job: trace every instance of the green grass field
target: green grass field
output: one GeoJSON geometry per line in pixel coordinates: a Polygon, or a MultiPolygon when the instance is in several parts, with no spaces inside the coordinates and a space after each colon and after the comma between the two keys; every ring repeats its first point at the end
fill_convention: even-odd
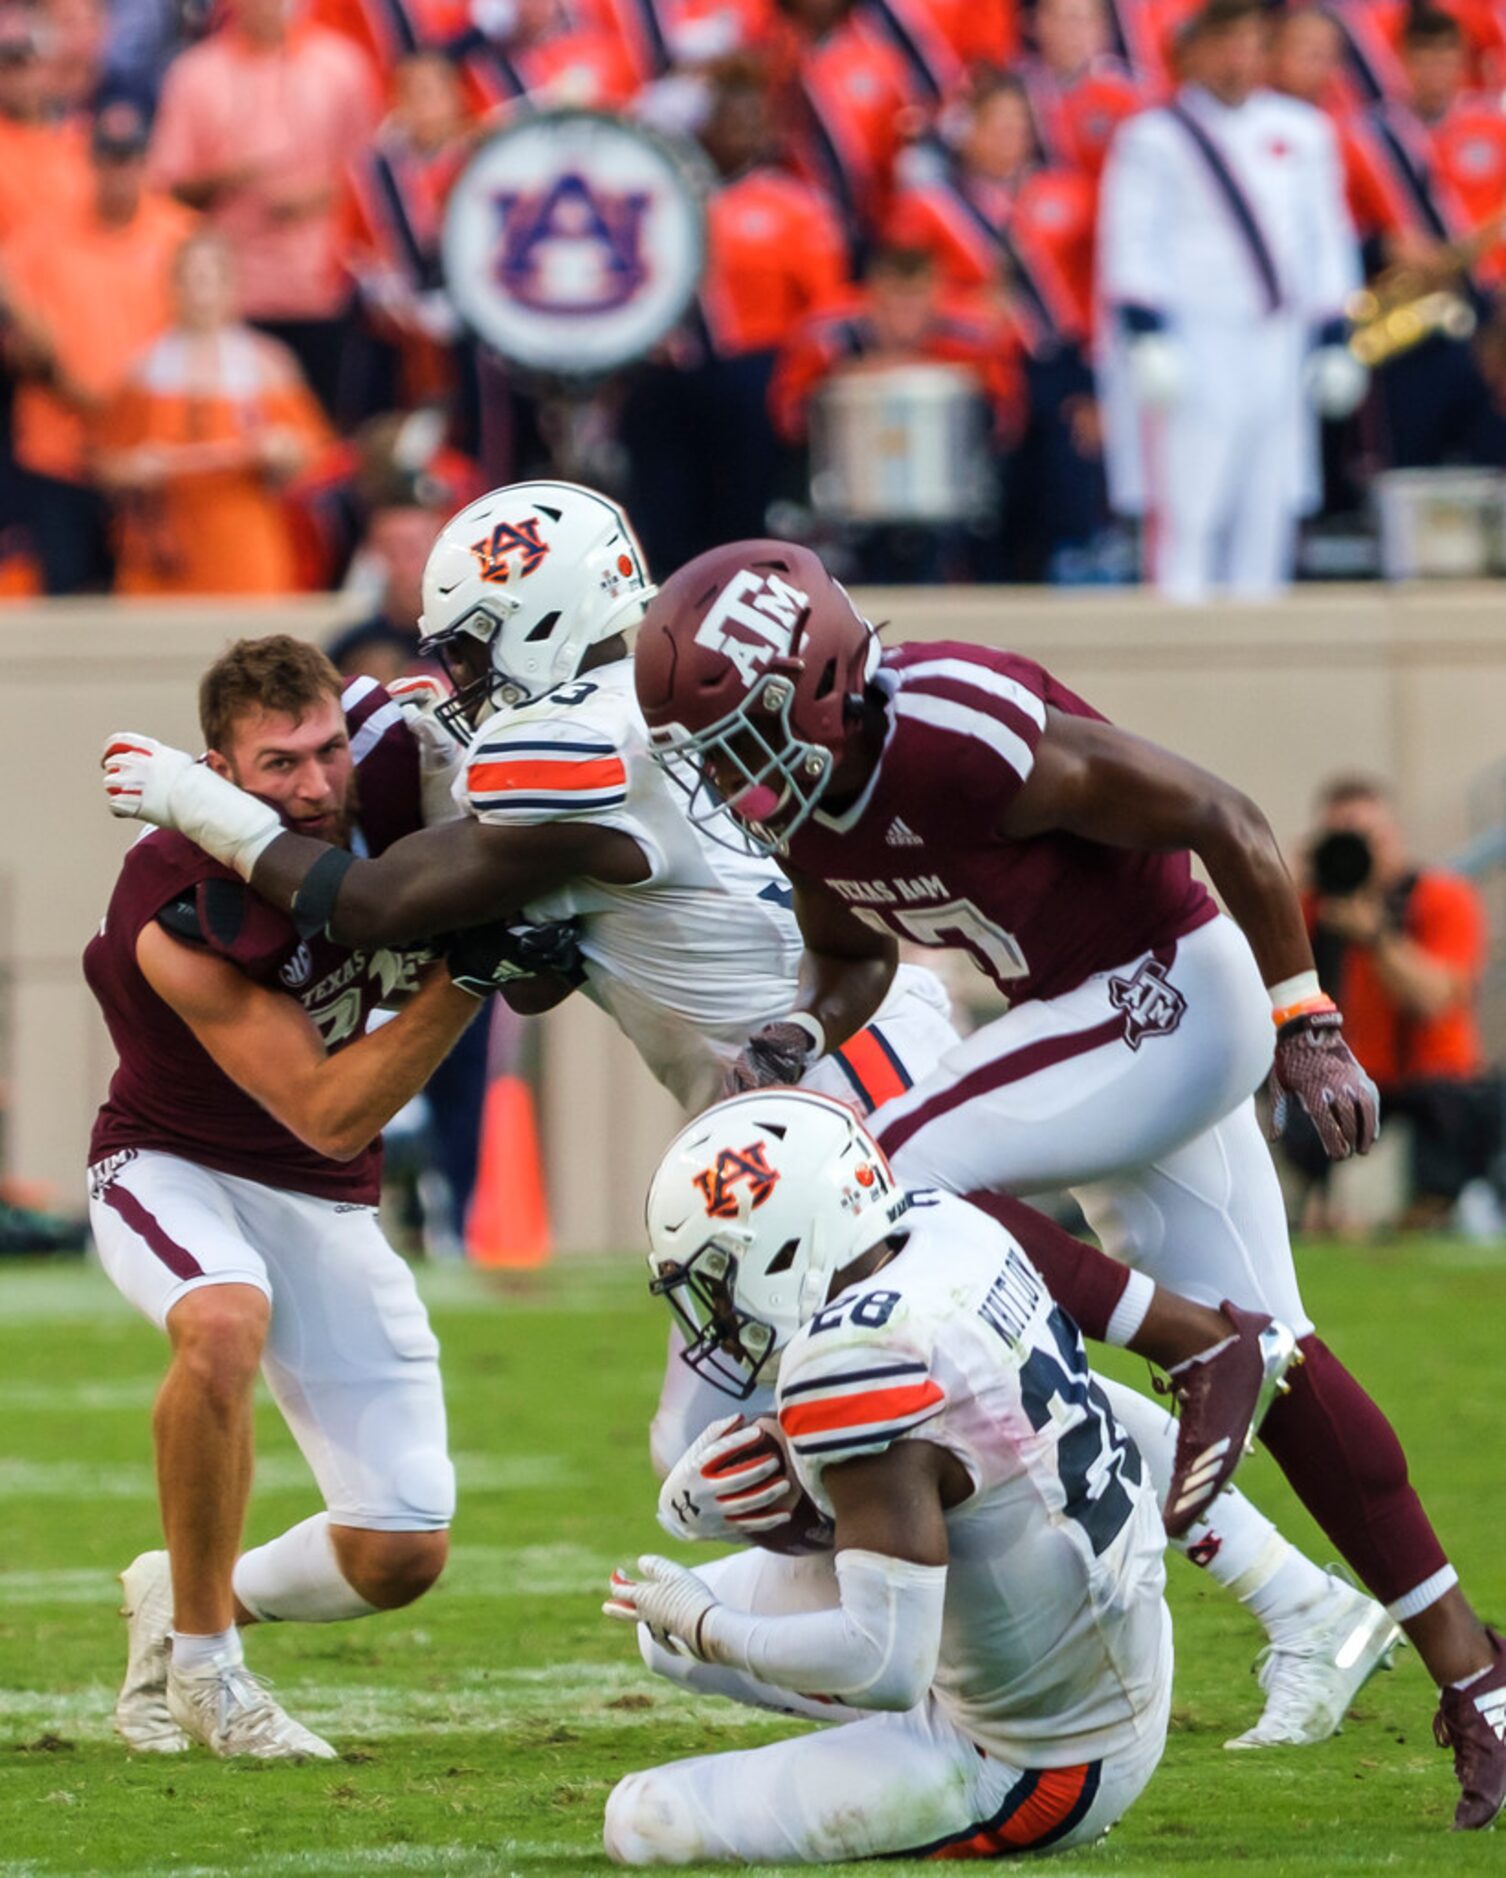
{"type": "MultiPolygon", "coordinates": [[[[281,1768],[127,1756],[108,1723],[124,1643],[113,1573],[157,1539],[147,1422],[163,1346],[93,1271],[57,1264],[0,1271],[0,1878],[61,1873],[217,1874],[354,1873],[574,1874],[608,1870],[598,1836],[604,1797],[620,1772],[685,1753],[751,1745],[785,1731],[721,1702],[692,1705],[642,1672],[628,1632],[597,1614],[610,1565],[660,1545],[643,1432],[657,1388],[664,1324],[642,1290],[638,1259],[571,1266],[507,1286],[448,1269],[427,1274],[426,1289],[442,1340],[461,1497],[452,1570],[439,1590],[410,1610],[357,1624],[253,1632],[248,1653],[295,1713],[344,1749],[342,1763],[281,1768]]],[[[1055,1874],[1300,1874],[1506,1871],[1506,1835],[1466,1839],[1446,1831],[1454,1795],[1448,1759],[1431,1741],[1432,1692],[1413,1655],[1369,1685],[1342,1736],[1318,1749],[1235,1756],[1221,1746],[1259,1707],[1249,1667],[1260,1637],[1243,1612],[1177,1560],[1169,1571],[1179,1650],[1173,1734],[1156,1782],[1105,1846],[1055,1861],[1055,1874]]],[[[1506,1621],[1499,1338],[1506,1315],[1506,1252],[1440,1245],[1372,1253],[1311,1249],[1301,1259],[1313,1315],[1395,1417],[1438,1526],[1483,1614],[1506,1621]]],[[[262,1539],[316,1508],[302,1463],[271,1407],[264,1408],[250,1539],[262,1539]]],[[[1263,1456],[1248,1464],[1243,1483],[1319,1559],[1329,1553],[1263,1456]]]]}

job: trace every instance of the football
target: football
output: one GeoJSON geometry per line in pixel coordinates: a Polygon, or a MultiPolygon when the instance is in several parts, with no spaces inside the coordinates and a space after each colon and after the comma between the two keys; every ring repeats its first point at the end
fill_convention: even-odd
{"type": "Polygon", "coordinates": [[[790,1483],[784,1504],[790,1507],[790,1519],[773,1529],[748,1535],[752,1542],[766,1549],[788,1556],[802,1556],[832,1549],[834,1526],[795,1479],[785,1442],[774,1417],[765,1416],[756,1419],[763,1438],[757,1446],[746,1451],[747,1456],[776,1452],[783,1456],[790,1483]]]}

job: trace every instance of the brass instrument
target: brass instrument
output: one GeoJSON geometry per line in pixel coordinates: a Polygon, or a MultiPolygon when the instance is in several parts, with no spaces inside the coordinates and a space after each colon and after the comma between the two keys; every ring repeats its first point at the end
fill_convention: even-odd
{"type": "Polygon", "coordinates": [[[1369,368],[1378,367],[1436,335],[1462,341],[1473,336],[1478,324],[1475,310],[1463,288],[1463,278],[1506,228],[1506,208],[1495,212],[1467,236],[1441,246],[1436,257],[1426,263],[1400,262],[1383,269],[1375,280],[1349,298],[1344,309],[1353,327],[1347,344],[1356,359],[1369,368]]]}

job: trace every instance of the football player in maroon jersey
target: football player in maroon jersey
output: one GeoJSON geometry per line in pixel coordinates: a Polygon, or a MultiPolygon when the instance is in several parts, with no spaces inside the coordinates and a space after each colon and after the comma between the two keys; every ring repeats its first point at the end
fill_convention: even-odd
{"type": "MultiPolygon", "coordinates": [[[[154,829],[132,847],[83,966],[120,1058],[90,1146],[91,1223],[103,1266],[122,1294],[169,1335],[173,1356],[152,1417],[166,1551],[144,1553],[124,1573],[131,1660],[116,1711],[116,1729],[137,1751],[176,1752],[195,1741],[224,1756],[333,1758],[335,1750],[288,1715],[245,1668],[238,1626],[259,1620],[331,1621],[407,1604],[433,1585],[445,1563],[454,1492],[435,1342],[408,1269],[385,1242],[377,1220],[381,1127],[428,1079],[491,990],[467,980],[462,950],[425,972],[428,951],[361,951],[300,931],[179,833],[154,829]],[[252,1386],[259,1365],[317,1480],[327,1510],[238,1557],[252,1472],[252,1386]],[[406,990],[410,1001],[389,1024],[366,1031],[374,1007],[406,990]]],[[[398,707],[368,678],[347,686],[315,647],[279,636],[236,644],[204,676],[200,703],[210,765],[276,806],[289,825],[345,847],[358,783],[361,833],[376,849],[419,825],[419,756],[398,707]]],[[[473,960],[493,945],[483,930],[465,943],[473,960]]]]}
{"type": "Polygon", "coordinates": [[[1506,1742],[1496,1721],[1506,1684],[1506,1646],[1475,1617],[1408,1478],[1403,1450],[1381,1411],[1312,1329],[1299,1296],[1276,1174],[1258,1132],[1252,1094],[1267,1071],[1277,1110],[1299,1101],[1334,1159],[1369,1149],[1377,1123],[1376,1091],[1343,1042],[1340,1012],[1320,991],[1296,893],[1265,817],[1231,785],[1111,724],[1032,660],[963,643],[914,643],[881,653],[875,633],[809,550],[764,540],[703,554],[662,586],[642,626],[635,655],[639,697],[655,746],[705,779],[696,815],[730,811],[747,836],[781,856],[807,945],[805,992],[791,1018],[754,1036],[730,1079],[739,1088],[798,1078],[808,1057],[862,1024],[895,965],[899,940],[965,949],[1012,1003],[884,1114],[877,1135],[903,1181],[957,1191],[1073,1188],[1104,1242],[1127,1261],[1122,1282],[1062,1299],[1091,1336],[1132,1339],[1150,1273],[1183,1294],[1265,1310],[1299,1329],[1306,1360],[1265,1422],[1262,1437],[1315,1519],[1412,1640],[1440,1687],[1439,1736],[1455,1748],[1459,1828],[1487,1826],[1506,1800],[1506,1742]],[[1224,917],[1190,871],[1196,854],[1230,910],[1224,917]]]}

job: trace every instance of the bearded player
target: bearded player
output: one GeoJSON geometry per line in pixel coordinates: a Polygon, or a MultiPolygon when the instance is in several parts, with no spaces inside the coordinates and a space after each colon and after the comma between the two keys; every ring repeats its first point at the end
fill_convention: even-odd
{"type": "MultiPolygon", "coordinates": [[[[523,909],[530,919],[576,922],[587,993],[623,1028],[657,1078],[694,1109],[714,1099],[749,1034],[784,1019],[802,997],[795,975],[801,947],[787,883],[771,860],[690,826],[684,795],[651,760],[623,636],[653,594],[626,516],[595,491],[544,481],[496,490],[447,523],[425,573],[424,645],[451,670],[456,692],[418,724],[427,754],[426,797],[439,798],[453,773],[455,818],[364,860],[296,831],[183,755],[136,736],[114,739],[106,767],[112,809],[184,828],[310,929],[326,925],[343,943],[382,944],[523,909]]],[[[1180,1369],[1181,1433],[1144,1397],[1125,1403],[1188,1554],[1238,1595],[1269,1633],[1266,1710],[1238,1746],[1319,1741],[1335,1729],[1363,1678],[1384,1659],[1395,1631],[1378,1607],[1303,1559],[1240,1494],[1219,1498],[1216,1529],[1194,1523],[1237,1461],[1243,1432],[1268,1390],[1259,1317],[1242,1318],[1239,1336],[1219,1311],[1156,1291],[1134,1345],[1151,1359],[1180,1369]]],[[[805,1084],[873,1108],[921,1079],[956,1041],[932,975],[901,967],[864,1025],[834,1051],[804,1061],[805,1084]]],[[[660,1474],[677,1466],[718,1406],[688,1367],[672,1359],[651,1438],[660,1474]]],[[[1053,1266],[1104,1260],[1016,1201],[993,1202],[1054,1284],[1053,1266]]],[[[514,1003],[535,1010],[570,987],[538,977],[514,1003]]]]}
{"type": "Polygon", "coordinates": [[[1172,1631],[1163,1596],[1162,1537],[1142,1458],[1087,1370],[1081,1338],[1017,1243],[992,1220],[953,1196],[902,1190],[873,1140],[847,1109],[810,1094],[773,1089],[736,1098],[702,1115],[672,1143],[653,1179],[647,1206],[652,1286],[683,1318],[693,1355],[737,1396],[777,1371],[778,1425],[800,1488],[834,1523],[834,1553],[798,1559],[750,1553],[693,1572],[656,1556],[639,1560],[639,1578],[615,1574],[607,1614],[635,1622],[648,1666],[691,1689],[841,1724],[756,1750],[689,1758],[625,1777],[606,1803],[605,1848],[621,1864],[782,1863],[897,1856],[981,1858],[1090,1845],[1122,1816],[1150,1780],[1164,1749],[1172,1685],[1172,1631]]]}
{"type": "MultiPolygon", "coordinates": [[[[418,981],[425,953],[357,950],[300,931],[180,834],[152,829],[131,848],[84,968],[121,1059],[91,1140],[91,1226],[104,1270],[124,1296],[168,1335],[173,1355],[152,1416],[166,1551],[144,1553],[124,1573],[131,1660],[115,1713],[117,1731],[137,1751],[178,1752],[196,1742],[218,1755],[272,1759],[331,1758],[336,1750],[287,1714],[245,1665],[240,1628],[258,1621],[330,1622],[408,1604],[431,1586],[443,1568],[455,1494],[435,1341],[407,1266],[385,1242],[377,1221],[381,1126],[424,1084],[474,1015],[491,982],[467,989],[460,949],[418,981]],[[258,1366],[313,1472],[326,1510],[238,1557],[251,1479],[251,1389],[258,1366]],[[412,996],[391,1022],[365,1035],[375,1006],[407,991],[412,996]]],[[[356,827],[373,852],[419,825],[419,759],[399,710],[370,679],[347,687],[315,647],[280,636],[235,644],[205,673],[199,702],[211,767],[251,788],[279,817],[344,849],[356,827]]],[[[481,932],[465,942],[489,974],[495,963],[481,932]]]]}
{"type": "Polygon", "coordinates": [[[1101,1240],[1127,1262],[1113,1285],[1105,1261],[1076,1295],[1058,1294],[1088,1335],[1122,1343],[1136,1331],[1147,1274],[1205,1303],[1227,1298],[1298,1327],[1306,1360],[1265,1422],[1262,1437],[1313,1516],[1415,1645],[1440,1687],[1439,1734],[1455,1748],[1459,1828],[1488,1826],[1506,1797],[1506,1740],[1499,1725],[1506,1647],[1477,1620],[1410,1484],[1400,1443],[1379,1409],[1313,1330],[1298,1292],[1277,1178],[1254,1117],[1253,1092],[1269,1070],[1277,1109],[1298,1100],[1334,1158],[1369,1148],[1376,1128],[1376,1092],[1344,1044],[1339,1011],[1320,991],[1296,894],[1268,825],[1253,804],[1222,781],[1112,725],[1032,660],[961,643],[914,644],[881,653],[874,633],[809,550],[766,540],[720,548],[680,569],[653,602],[636,646],[637,691],[658,755],[703,777],[697,820],[730,810],[745,836],[782,858],[807,946],[824,968],[793,1025],[754,1038],[736,1075],[739,1083],[798,1077],[815,1034],[830,1047],[862,1023],[902,940],[964,949],[1012,1004],[882,1114],[877,1135],[903,1183],[952,1191],[1073,1189],[1101,1240]],[[1190,870],[1200,858],[1233,917],[1223,916],[1190,870]]]}

